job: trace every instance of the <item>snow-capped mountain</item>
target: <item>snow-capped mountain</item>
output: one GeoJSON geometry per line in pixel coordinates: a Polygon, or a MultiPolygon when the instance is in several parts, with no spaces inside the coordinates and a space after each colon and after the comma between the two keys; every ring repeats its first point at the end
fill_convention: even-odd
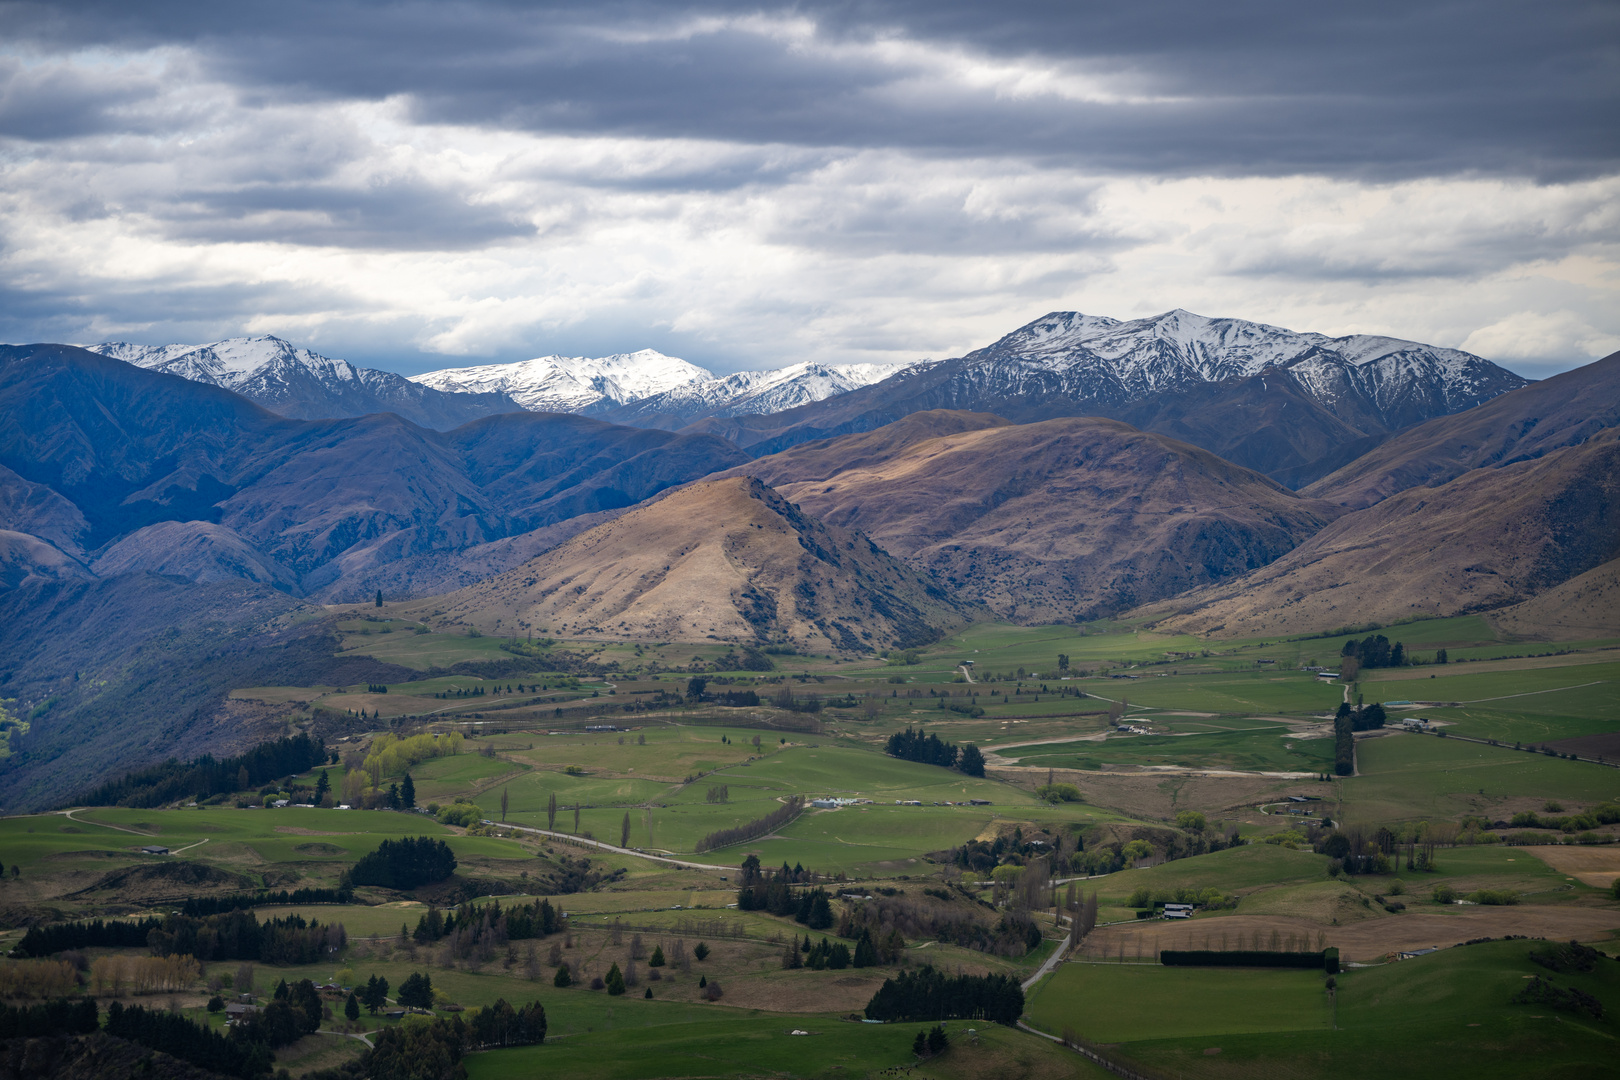
{"type": "Polygon", "coordinates": [[[803,362],[772,370],[747,371],[688,384],[601,412],[602,417],[614,422],[675,429],[698,419],[713,416],[727,417],[773,413],[823,400],[878,382],[904,371],[923,370],[933,361],[923,361],[912,364],[886,364],[870,363],[831,365],[803,362]]]}
{"type": "Polygon", "coordinates": [[[357,416],[391,411],[426,427],[444,430],[495,413],[518,411],[519,405],[500,393],[450,394],[412,382],[396,374],[357,366],[345,360],[326,357],[273,336],[232,338],[203,345],[174,344],[147,346],[124,342],[106,342],[85,347],[90,351],[142,367],[230,389],[281,415],[302,419],[357,416]]]}
{"type": "Polygon", "coordinates": [[[1331,409],[1356,397],[1359,406],[1373,405],[1383,425],[1393,428],[1470,406],[1527,383],[1524,379],[1472,353],[1370,334],[1332,337],[1230,318],[1209,318],[1178,309],[1154,317],[1123,321],[1071,312],[1050,313],[963,359],[968,364],[999,370],[1000,378],[1017,385],[1025,375],[1058,376],[1061,392],[1119,405],[1165,391],[1259,374],[1270,368],[1288,371],[1313,397],[1331,409]]]}
{"type": "Polygon", "coordinates": [[[1474,406],[1527,383],[1520,376],[1466,352],[1382,336],[1305,333],[1238,319],[1210,318],[1177,309],[1151,318],[1126,321],[1075,312],[1053,312],[972,353],[898,373],[881,382],[771,416],[733,415],[705,422],[707,431],[732,439],[757,457],[812,440],[874,429],[915,412],[936,409],[994,413],[1018,424],[1064,416],[1105,416],[1181,439],[1297,487],[1324,475],[1403,427],[1474,406]]]}
{"type": "Polygon", "coordinates": [[[715,378],[712,373],[686,361],[648,349],[597,358],[550,355],[514,363],[437,370],[412,377],[416,383],[443,391],[504,393],[530,411],[582,412],[594,406],[609,407],[715,378]]]}

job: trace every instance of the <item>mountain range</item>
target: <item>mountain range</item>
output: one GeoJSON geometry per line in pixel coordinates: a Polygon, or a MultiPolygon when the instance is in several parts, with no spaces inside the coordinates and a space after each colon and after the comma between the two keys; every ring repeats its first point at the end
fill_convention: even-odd
{"type": "Polygon", "coordinates": [[[106,342],[85,347],[90,351],[148,369],[231,390],[280,415],[299,419],[346,418],[390,411],[424,427],[445,430],[485,416],[522,409],[515,400],[499,392],[448,393],[394,374],[325,357],[273,336],[232,338],[203,345],[142,346],[125,342],[106,342]]]}
{"type": "Polygon", "coordinates": [[[1472,354],[1387,337],[1301,333],[1238,319],[1213,319],[1178,310],[1129,322],[1071,312],[1051,313],[966,356],[902,372],[874,385],[776,414],[701,421],[698,429],[725,436],[757,456],[802,442],[881,427],[913,412],[940,409],[992,412],[1020,424],[1062,416],[1104,416],[1180,439],[1296,487],[1330,473],[1405,426],[1479,405],[1528,381],[1472,354]]]}
{"type": "Polygon", "coordinates": [[[8,577],[21,583],[20,562],[33,557],[39,578],[149,571],[203,581],[242,576],[323,600],[356,599],[380,589],[395,594],[441,591],[464,582],[457,565],[464,552],[482,576],[533,554],[524,543],[555,544],[555,532],[524,536],[584,516],[628,507],[658,492],[748,460],[735,446],[713,437],[618,426],[581,416],[520,411],[491,415],[445,432],[423,428],[393,413],[309,421],[280,417],[227,390],[151,371],[70,346],[0,347],[0,411],[9,421],[0,432],[0,506],[8,510],[4,527],[30,540],[10,540],[0,558],[8,577]],[[64,560],[36,547],[44,541],[64,560]]]}
{"type": "Polygon", "coordinates": [[[1473,354],[1385,336],[1304,333],[1239,319],[1206,317],[1179,310],[1129,321],[1073,312],[1052,312],[963,357],[906,364],[811,364],[722,375],[650,349],[598,358],[551,355],[514,363],[437,370],[409,379],[327,358],[272,337],[230,339],[206,345],[139,346],[115,341],[89,347],[93,352],[237,391],[280,415],[314,420],[392,411],[422,426],[444,430],[487,415],[521,409],[593,415],[618,424],[720,435],[758,457],[820,438],[871,430],[914,412],[945,409],[995,413],[1019,424],[1065,416],[1105,416],[1197,446],[1296,488],[1314,483],[1412,424],[1470,409],[1527,381],[1473,354]]]}

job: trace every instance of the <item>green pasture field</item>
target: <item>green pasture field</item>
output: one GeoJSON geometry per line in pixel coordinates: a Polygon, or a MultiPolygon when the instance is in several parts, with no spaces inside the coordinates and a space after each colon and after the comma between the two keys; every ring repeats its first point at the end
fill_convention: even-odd
{"type": "MultiPolygon", "coordinates": [[[[1455,1076],[1485,1080],[1570,1079],[1612,1074],[1620,1003],[1620,965],[1603,960],[1594,972],[1553,975],[1527,961],[1533,941],[1502,941],[1453,948],[1409,961],[1346,971],[1337,976],[1337,1004],[1331,1029],[1322,1030],[1309,1000],[1277,1007],[1310,1023],[1267,1031],[1244,1030],[1241,1020],[1226,1030],[1166,1039],[1149,1030],[1110,1051],[1161,1075],[1216,1079],[1237,1076],[1355,1080],[1370,1076],[1418,1080],[1455,1076]],[[1533,973],[1549,976],[1556,986],[1578,988],[1606,1005],[1602,1021],[1540,1005],[1515,1005],[1508,1002],[1533,973]]],[[[1094,966],[1095,998],[1106,1007],[1110,986],[1137,991],[1133,1001],[1159,1001],[1157,974],[1166,986],[1177,969],[1094,966]]],[[[1247,1002],[1252,979],[1269,979],[1271,972],[1234,968],[1225,999],[1247,1002]]],[[[1219,1008],[1220,1000],[1212,998],[1189,1007],[1219,1008]]]]}
{"type": "Polygon", "coordinates": [[[994,1024],[954,1021],[946,1025],[956,1041],[945,1055],[914,1067],[910,1047],[916,1033],[928,1024],[865,1025],[826,1015],[736,1014],[714,1008],[699,1021],[671,1022],[639,1030],[636,1039],[615,1038],[610,1031],[588,1032],[542,1046],[471,1055],[466,1060],[470,1080],[501,1080],[539,1075],[588,1080],[648,1080],[652,1078],[785,1076],[811,1078],[868,1076],[899,1067],[916,1079],[1057,1075],[1090,1078],[1110,1075],[1074,1054],[1048,1041],[994,1024]],[[977,1043],[968,1043],[966,1031],[975,1027],[977,1043]],[[794,1029],[812,1032],[810,1036],[789,1036],[794,1029]]]}
{"type": "MultiPolygon", "coordinates": [[[[1149,867],[1124,870],[1100,878],[1079,882],[1079,889],[1097,891],[1102,902],[1123,902],[1139,887],[1168,890],[1184,887],[1203,888],[1212,887],[1241,897],[1263,889],[1324,879],[1329,860],[1308,850],[1295,850],[1276,845],[1259,843],[1243,845],[1217,852],[1162,863],[1149,867]]],[[[1244,912],[1241,900],[1237,911],[1244,912]]]]}
{"type": "Polygon", "coordinates": [[[1057,743],[1013,748],[1003,754],[1023,766],[1098,770],[1109,764],[1160,765],[1254,771],[1292,771],[1316,773],[1332,770],[1333,744],[1330,738],[1302,738],[1275,724],[1258,729],[1190,734],[1113,736],[1102,742],[1057,743]]]}
{"type": "MultiPolygon", "coordinates": [[[[342,633],[340,652],[371,656],[379,660],[418,670],[426,670],[433,667],[448,667],[463,661],[513,660],[518,658],[500,648],[505,638],[489,636],[469,637],[464,634],[437,633],[417,634],[410,630],[396,630],[390,634],[348,632],[342,633]]],[[[341,629],[350,624],[339,624],[341,629]]]]}
{"type": "Polygon", "coordinates": [[[1555,666],[1479,671],[1453,665],[1433,669],[1436,679],[1409,680],[1407,668],[1395,673],[1376,672],[1377,680],[1360,684],[1367,701],[1414,700],[1461,701],[1461,706],[1395,711],[1394,716],[1419,715],[1449,722],[1454,733],[1506,742],[1535,743],[1620,730],[1620,665],[1611,661],[1567,664],[1574,657],[1560,657],[1555,666]]]}
{"type": "Polygon", "coordinates": [[[1341,816],[1350,823],[1373,823],[1425,819],[1452,819],[1468,813],[1496,814],[1503,801],[1512,798],[1560,799],[1586,805],[1620,797],[1620,772],[1604,766],[1429,735],[1396,733],[1356,742],[1358,775],[1343,779],[1341,816]]]}
{"type": "Polygon", "coordinates": [[[420,806],[432,802],[449,803],[455,794],[469,791],[475,783],[510,774],[515,779],[530,770],[531,766],[498,758],[485,758],[477,753],[463,753],[426,760],[411,768],[410,772],[415,786],[417,802],[420,806]]]}
{"type": "Polygon", "coordinates": [[[1323,682],[1310,672],[1292,671],[1252,670],[1244,672],[1184,673],[1164,678],[1149,675],[1133,680],[1087,678],[1078,684],[1088,693],[1103,699],[1125,700],[1135,707],[1216,713],[1309,715],[1334,711],[1344,696],[1341,684],[1323,682]]]}
{"type": "Polygon", "coordinates": [[[1071,963],[1063,965],[1029,995],[1027,1011],[1034,1026],[1056,1035],[1071,1027],[1090,1042],[1128,1043],[1151,1038],[1215,1037],[1233,1033],[1331,1029],[1332,1007],[1320,971],[1201,968],[1168,968],[1145,964],[1116,965],[1071,963]]]}
{"type": "Polygon", "coordinates": [[[9,861],[28,867],[57,853],[81,850],[109,850],[134,853],[154,841],[174,849],[208,841],[186,853],[192,857],[214,859],[233,845],[249,845],[266,861],[302,861],[311,857],[292,850],[299,844],[317,841],[339,847],[357,856],[373,849],[382,839],[404,835],[448,835],[449,830],[424,816],[371,811],[348,811],[296,808],[242,810],[224,807],[160,810],[100,807],[76,811],[73,819],[53,814],[0,818],[0,846],[9,861]],[[311,835],[283,830],[308,830],[311,835]]]}
{"type": "Polygon", "coordinates": [[[779,748],[784,736],[797,743],[807,737],[763,729],[670,725],[647,725],[627,733],[585,733],[531,738],[535,749],[512,749],[511,756],[543,766],[577,765],[585,769],[635,774],[678,781],[687,776],[712,771],[779,748]],[[755,750],[749,742],[757,734],[762,740],[761,750],[755,750]],[[637,738],[645,736],[646,745],[638,744],[637,738]]]}
{"type": "MultiPolygon", "coordinates": [[[[1051,809],[1020,789],[995,781],[970,778],[949,770],[892,759],[875,750],[823,743],[789,745],[757,760],[731,765],[682,787],[622,777],[570,777],[548,770],[536,770],[508,784],[511,800],[508,821],[544,826],[545,797],[554,790],[564,808],[595,795],[597,801],[581,812],[581,829],[616,844],[627,803],[638,797],[660,803],[650,810],[651,834],[642,808],[631,807],[631,845],[689,853],[706,833],[750,822],[773,811],[787,794],[871,797],[875,804],[829,812],[812,811],[780,833],[782,839],[754,842],[747,849],[770,853],[770,861],[800,862],[831,871],[907,859],[969,840],[998,815],[1080,820],[1107,816],[1089,808],[1051,809]],[[972,798],[990,799],[991,807],[895,807],[894,799],[955,803],[972,798]],[[730,802],[712,805],[704,800],[709,787],[724,784],[730,791],[730,802]],[[604,795],[619,804],[603,808],[604,795]],[[811,824],[825,818],[837,825],[811,824]]],[[[612,745],[611,752],[654,752],[656,731],[649,731],[648,747],[612,745]]],[[[486,812],[499,805],[499,789],[490,789],[478,797],[486,812]]],[[[572,809],[559,812],[558,827],[572,830],[572,809]]]]}

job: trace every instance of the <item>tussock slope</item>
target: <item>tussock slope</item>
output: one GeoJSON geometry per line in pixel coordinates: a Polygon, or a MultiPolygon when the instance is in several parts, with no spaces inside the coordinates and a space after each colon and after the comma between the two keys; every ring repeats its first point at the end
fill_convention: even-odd
{"type": "Polygon", "coordinates": [[[1027,624],[1096,617],[1252,570],[1283,555],[1333,520],[1335,507],[1295,496],[1273,481],[1198,448],[1109,419],[1071,417],[1015,426],[983,413],[921,412],[873,432],[803,445],[731,471],[756,475],[828,523],[860,529],[889,551],[1005,617],[1027,624]]]}
{"type": "Polygon", "coordinates": [[[1602,564],[1524,602],[1490,613],[1489,620],[1504,632],[1523,638],[1555,640],[1620,636],[1620,558],[1602,564]]]}
{"type": "Polygon", "coordinates": [[[443,622],[469,624],[491,633],[549,632],[619,639],[793,643],[807,650],[856,652],[922,644],[962,621],[971,611],[855,533],[819,522],[755,479],[737,477],[691,484],[577,536],[498,577],[434,601],[429,610],[443,610],[443,622]]]}
{"type": "Polygon", "coordinates": [[[1576,445],[1509,466],[1473,470],[1440,487],[1409,489],[1340,519],[1277,562],[1236,580],[1197,591],[1142,614],[1170,614],[1160,625],[1166,629],[1237,636],[1324,631],[1370,622],[1386,623],[1416,615],[1445,616],[1526,601],[1620,555],[1620,430],[1610,429],[1576,445]]]}
{"type": "Polygon", "coordinates": [[[1409,487],[1438,487],[1475,468],[1499,466],[1536,458],[1556,449],[1577,444],[1606,429],[1620,425],[1620,352],[1591,364],[1509,392],[1473,409],[1427,421],[1403,432],[1308,487],[1301,492],[1358,509],[1409,487]]]}

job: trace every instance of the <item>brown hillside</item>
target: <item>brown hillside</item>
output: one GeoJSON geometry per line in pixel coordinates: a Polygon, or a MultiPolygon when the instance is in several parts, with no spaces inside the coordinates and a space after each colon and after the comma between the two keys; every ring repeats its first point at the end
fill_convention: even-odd
{"type": "Polygon", "coordinates": [[[1563,640],[1620,636],[1620,558],[1600,565],[1522,603],[1490,613],[1488,620],[1507,634],[1530,639],[1563,640]]]}
{"type": "Polygon", "coordinates": [[[1610,429],[1576,445],[1509,466],[1473,470],[1438,488],[1412,488],[1339,520],[1277,562],[1234,581],[1206,588],[1142,613],[1167,614],[1163,628],[1228,636],[1317,632],[1371,622],[1386,624],[1415,615],[1442,616],[1512,604],[1546,591],[1620,555],[1620,430],[1610,429]]]}
{"type": "Polygon", "coordinates": [[[1299,498],[1269,479],[1187,444],[1108,419],[1071,417],[1011,426],[985,414],[922,412],[876,431],[800,446],[732,470],[760,477],[812,513],[833,524],[860,529],[891,553],[932,572],[949,587],[1018,622],[1037,623],[1103,615],[1254,569],[1276,559],[1318,531],[1337,514],[1332,506],[1299,498]],[[931,435],[943,425],[957,428],[952,434],[931,435]]]}
{"type": "Polygon", "coordinates": [[[1538,457],[1562,447],[1578,444],[1600,431],[1620,425],[1620,352],[1591,364],[1509,392],[1478,407],[1413,426],[1301,491],[1305,494],[1360,509],[1407,488],[1441,486],[1473,468],[1501,466],[1538,457]]]}
{"type": "Polygon", "coordinates": [[[541,632],[639,640],[730,641],[747,644],[786,640],[807,651],[855,652],[923,644],[973,613],[855,532],[822,524],[755,479],[738,477],[694,483],[580,534],[509,572],[432,602],[444,622],[473,625],[489,632],[541,632]]]}

